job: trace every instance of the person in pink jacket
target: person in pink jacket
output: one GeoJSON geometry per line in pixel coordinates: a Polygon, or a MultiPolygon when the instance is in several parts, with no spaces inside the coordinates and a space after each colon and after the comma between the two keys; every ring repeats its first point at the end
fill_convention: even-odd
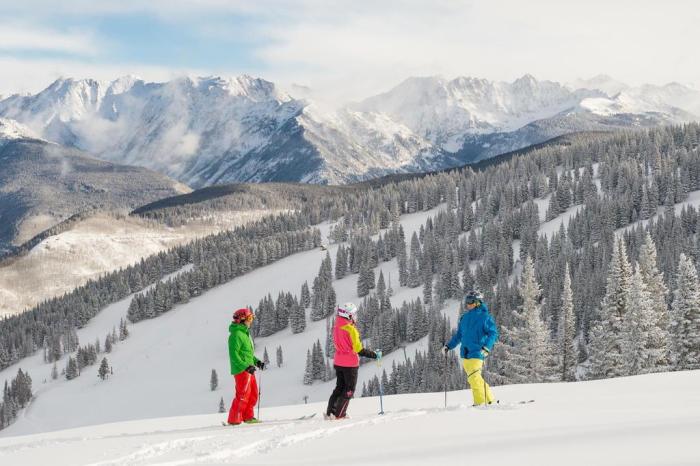
{"type": "Polygon", "coordinates": [[[378,360],[378,354],[373,351],[363,348],[358,330],[355,326],[357,313],[357,307],[352,303],[347,303],[336,308],[337,315],[333,331],[333,340],[335,349],[334,366],[336,373],[336,386],[330,397],[325,415],[325,419],[345,419],[350,399],[354,396],[357,380],[360,356],[378,360]]]}

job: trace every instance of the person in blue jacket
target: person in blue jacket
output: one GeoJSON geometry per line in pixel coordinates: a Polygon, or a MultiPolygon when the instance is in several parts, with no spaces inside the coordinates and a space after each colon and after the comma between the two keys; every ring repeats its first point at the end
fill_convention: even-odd
{"type": "Polygon", "coordinates": [[[476,291],[471,291],[463,298],[463,304],[466,311],[460,319],[456,331],[450,340],[443,346],[442,350],[445,355],[459,344],[461,345],[460,355],[463,360],[463,365],[472,393],[475,406],[487,403],[491,404],[495,400],[489,386],[482,377],[482,369],[485,359],[491,351],[499,335],[495,322],[483,300],[482,294],[476,291]]]}

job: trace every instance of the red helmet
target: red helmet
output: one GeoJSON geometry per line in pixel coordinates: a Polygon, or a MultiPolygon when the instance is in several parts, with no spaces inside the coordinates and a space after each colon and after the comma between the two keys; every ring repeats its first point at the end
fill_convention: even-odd
{"type": "Polygon", "coordinates": [[[250,309],[246,308],[242,308],[235,311],[234,310],[233,317],[233,322],[238,323],[242,323],[249,318],[253,318],[254,316],[253,312],[250,309]]]}

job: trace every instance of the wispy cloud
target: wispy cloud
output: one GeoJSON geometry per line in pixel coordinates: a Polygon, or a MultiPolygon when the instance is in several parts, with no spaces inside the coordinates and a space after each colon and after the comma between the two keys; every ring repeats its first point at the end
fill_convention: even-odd
{"type": "Polygon", "coordinates": [[[25,52],[56,52],[65,54],[94,56],[99,53],[103,45],[92,31],[82,30],[58,30],[16,21],[5,21],[0,23],[0,51],[20,53],[25,52]]]}
{"type": "MultiPolygon", "coordinates": [[[[653,0],[593,0],[570,2],[555,0],[430,0],[292,0],[154,0],[147,2],[132,0],[110,1],[94,0],[25,0],[8,5],[6,17],[27,24],[56,24],[56,28],[29,27],[26,35],[18,26],[8,33],[0,23],[0,55],[9,49],[42,50],[74,55],[71,62],[63,61],[62,73],[80,77],[82,72],[115,66],[115,62],[132,64],[128,71],[144,76],[154,64],[174,72],[196,68],[208,74],[227,74],[245,72],[286,84],[302,83],[337,101],[350,100],[387,89],[410,76],[439,74],[448,77],[467,75],[507,81],[529,72],[538,78],[568,81],[604,73],[634,85],[646,82],[660,84],[672,81],[700,84],[700,64],[694,58],[694,44],[700,43],[700,10],[693,1],[660,2],[653,0]],[[129,16],[134,19],[135,34],[100,26],[113,24],[129,16]],[[159,40],[149,41],[149,35],[151,25],[159,40]],[[84,25],[84,29],[69,29],[65,25],[84,25]]],[[[34,57],[13,53],[15,59],[27,58],[27,73],[36,69],[34,57]]],[[[7,92],[6,79],[0,74],[0,92],[7,92]]]]}

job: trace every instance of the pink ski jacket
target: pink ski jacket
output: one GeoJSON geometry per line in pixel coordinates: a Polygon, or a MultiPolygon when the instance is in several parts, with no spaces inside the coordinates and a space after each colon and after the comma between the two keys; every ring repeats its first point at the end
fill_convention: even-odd
{"type": "Polygon", "coordinates": [[[343,317],[337,316],[335,322],[333,332],[333,338],[335,350],[334,365],[344,367],[359,367],[359,354],[363,349],[359,333],[352,321],[343,317]]]}

